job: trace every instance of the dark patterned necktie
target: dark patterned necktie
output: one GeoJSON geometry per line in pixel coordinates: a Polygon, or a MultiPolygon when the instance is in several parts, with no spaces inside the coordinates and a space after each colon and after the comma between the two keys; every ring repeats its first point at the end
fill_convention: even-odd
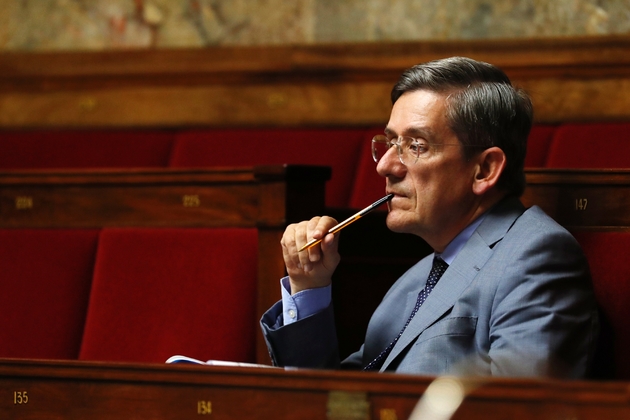
{"type": "Polygon", "coordinates": [[[366,371],[374,371],[379,370],[387,357],[420,307],[424,302],[439,280],[448,267],[448,264],[438,257],[435,257],[433,261],[433,265],[425,286],[420,292],[417,299],[416,304],[404,326],[400,332],[388,346],[372,361],[365,366],[363,370],[366,371]]]}

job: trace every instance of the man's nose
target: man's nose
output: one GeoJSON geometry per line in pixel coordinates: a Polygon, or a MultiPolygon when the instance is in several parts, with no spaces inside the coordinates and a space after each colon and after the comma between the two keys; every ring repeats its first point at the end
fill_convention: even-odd
{"type": "Polygon", "coordinates": [[[385,154],[378,161],[376,170],[379,175],[383,177],[387,177],[391,175],[398,177],[400,177],[406,172],[406,168],[404,164],[400,161],[396,146],[394,146],[389,148],[385,154]]]}

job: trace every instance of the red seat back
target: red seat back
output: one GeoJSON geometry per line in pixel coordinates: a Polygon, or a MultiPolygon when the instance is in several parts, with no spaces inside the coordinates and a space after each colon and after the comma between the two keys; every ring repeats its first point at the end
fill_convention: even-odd
{"type": "Polygon", "coordinates": [[[0,234],[0,275],[2,279],[2,292],[0,296],[2,319],[0,326],[0,357],[60,359],[74,359],[78,357],[86,313],[99,230],[63,229],[1,229],[0,234]]]}
{"type": "Polygon", "coordinates": [[[114,130],[48,130],[44,131],[0,131],[0,168],[9,169],[90,168],[167,167],[174,137],[173,133],[166,131],[114,130]]]}
{"type": "Polygon", "coordinates": [[[610,323],[613,336],[611,340],[604,336],[602,341],[612,341],[613,345],[615,372],[616,378],[626,380],[630,379],[630,329],[630,265],[626,264],[630,249],[630,232],[601,232],[582,231],[573,233],[580,243],[587,257],[591,270],[596,298],[605,318],[606,323],[610,323]]]}
{"type": "Polygon", "coordinates": [[[383,133],[383,127],[368,129],[364,135],[363,141],[361,146],[360,157],[349,206],[352,208],[360,209],[365,207],[374,202],[385,195],[386,180],[376,172],[376,162],[374,162],[371,151],[371,140],[375,135],[383,133]]]}
{"type": "Polygon", "coordinates": [[[540,168],[545,167],[552,138],[556,128],[555,126],[547,125],[534,125],[531,130],[528,138],[526,158],[525,159],[525,168],[540,168]]]}
{"type": "Polygon", "coordinates": [[[546,166],[552,168],[630,168],[630,123],[594,123],[592,124],[568,124],[558,127],[552,140],[547,160],[546,166]]]}
{"type": "Polygon", "coordinates": [[[172,167],[244,166],[267,164],[290,164],[325,165],[332,167],[332,176],[326,188],[326,205],[332,207],[344,207],[348,205],[359,155],[359,150],[364,130],[357,129],[231,129],[186,131],[177,135],[170,163],[172,167]]]}
{"type": "Polygon", "coordinates": [[[255,358],[255,335],[258,330],[256,326],[257,233],[255,229],[115,228],[102,230],[97,256],[93,284],[80,359],[91,360],[163,363],[170,355],[181,354],[200,359],[216,359],[247,362],[253,362],[255,358]]]}

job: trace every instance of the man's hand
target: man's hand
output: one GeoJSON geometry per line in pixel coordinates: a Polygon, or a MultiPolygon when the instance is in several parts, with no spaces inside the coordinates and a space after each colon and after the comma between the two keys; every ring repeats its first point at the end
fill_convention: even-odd
{"type": "Polygon", "coordinates": [[[338,252],[338,237],[332,234],[327,234],[328,230],[337,224],[336,220],[327,215],[287,226],[281,242],[285,264],[289,275],[291,287],[291,293],[294,294],[302,290],[327,286],[331,283],[331,277],[340,260],[338,252]],[[322,239],[321,243],[301,252],[297,250],[312,239],[322,239]]]}

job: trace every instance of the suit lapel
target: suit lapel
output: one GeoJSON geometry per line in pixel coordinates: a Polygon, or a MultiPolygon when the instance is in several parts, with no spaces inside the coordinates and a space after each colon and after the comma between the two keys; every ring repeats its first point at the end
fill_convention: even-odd
{"type": "MultiPolygon", "coordinates": [[[[425,302],[418,311],[394,347],[382,366],[381,371],[386,370],[389,364],[421,334],[425,330],[452,308],[462,293],[470,284],[491,256],[494,245],[502,239],[509,229],[524,210],[523,206],[517,199],[507,200],[492,211],[477,229],[470,238],[441,278],[425,302]]],[[[406,307],[410,312],[421,288],[408,294],[406,307]]],[[[425,282],[421,282],[423,288],[425,282]]]]}

